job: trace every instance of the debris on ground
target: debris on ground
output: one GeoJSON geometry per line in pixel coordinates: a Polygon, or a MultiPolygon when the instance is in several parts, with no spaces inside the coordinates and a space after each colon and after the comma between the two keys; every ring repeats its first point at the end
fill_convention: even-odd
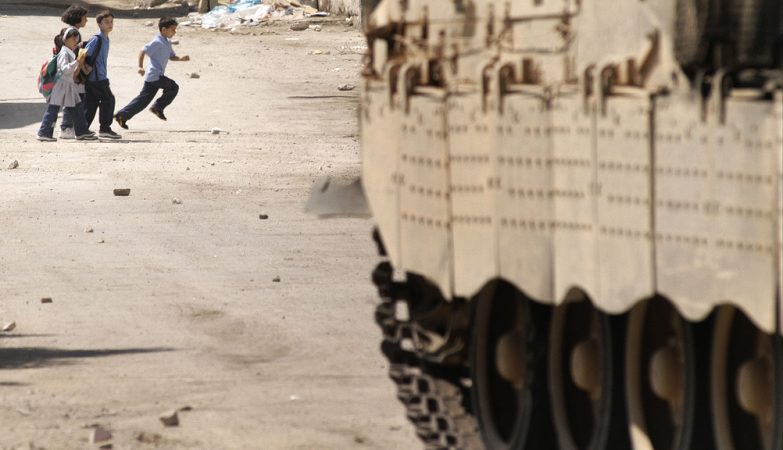
{"type": "Polygon", "coordinates": [[[177,411],[172,411],[165,414],[159,417],[160,421],[162,422],[164,426],[169,427],[174,427],[179,426],[179,420],[177,411]]]}
{"type": "Polygon", "coordinates": [[[270,217],[266,214],[260,214],[259,217],[260,220],[266,220],[270,217]]]}
{"type": "Polygon", "coordinates": [[[2,332],[9,332],[13,331],[16,327],[16,323],[14,322],[8,322],[10,323],[6,323],[2,328],[2,332]]]}
{"type": "Polygon", "coordinates": [[[199,74],[194,72],[195,73],[192,73],[188,76],[192,79],[199,79],[200,77],[200,75],[199,74]]]}
{"type": "MultiPolygon", "coordinates": [[[[234,0],[229,3],[216,6],[208,12],[203,14],[195,13],[190,13],[187,21],[180,22],[180,26],[196,26],[208,29],[236,31],[240,27],[253,27],[266,22],[272,21],[299,20],[314,17],[326,17],[330,15],[326,12],[320,11],[309,3],[317,6],[317,2],[290,0],[234,0]]],[[[306,26],[302,30],[309,28],[306,26]]]]}
{"type": "Polygon", "coordinates": [[[271,280],[274,282],[280,282],[281,280],[282,279],[278,276],[276,276],[271,280]]]}
{"type": "Polygon", "coordinates": [[[88,226],[84,230],[85,233],[92,233],[94,232],[93,228],[88,226]]]}
{"type": "Polygon", "coordinates": [[[219,128],[212,128],[211,131],[211,133],[215,135],[220,134],[223,130],[219,128]]]}
{"type": "Polygon", "coordinates": [[[112,439],[112,433],[107,429],[101,426],[97,425],[90,431],[90,438],[89,442],[93,444],[98,444],[102,447],[108,445],[110,440],[112,439]]]}
{"type": "Polygon", "coordinates": [[[187,405],[179,408],[178,411],[182,412],[186,412],[194,410],[193,409],[193,407],[189,405],[187,405]]]}
{"type": "Polygon", "coordinates": [[[308,29],[310,25],[306,22],[302,21],[303,22],[295,22],[290,25],[289,29],[292,31],[303,31],[308,29]]]}
{"type": "Polygon", "coordinates": [[[151,433],[139,432],[135,438],[138,442],[146,444],[153,444],[158,445],[163,442],[163,437],[159,434],[155,433],[151,433]]]}
{"type": "Polygon", "coordinates": [[[177,205],[181,205],[183,201],[177,198],[173,198],[172,200],[172,204],[177,205]]]}
{"type": "Polygon", "coordinates": [[[19,167],[19,164],[17,160],[14,160],[9,164],[8,169],[11,170],[15,169],[19,167]]]}
{"type": "Polygon", "coordinates": [[[349,84],[342,84],[338,86],[338,90],[341,91],[349,91],[355,89],[355,85],[349,84]]]}
{"type": "Polygon", "coordinates": [[[131,190],[128,188],[117,188],[119,189],[114,189],[113,192],[114,196],[129,196],[131,190]]]}
{"type": "Polygon", "coordinates": [[[41,303],[44,304],[48,304],[53,303],[53,302],[52,298],[46,297],[42,298],[41,299],[41,303]]]}

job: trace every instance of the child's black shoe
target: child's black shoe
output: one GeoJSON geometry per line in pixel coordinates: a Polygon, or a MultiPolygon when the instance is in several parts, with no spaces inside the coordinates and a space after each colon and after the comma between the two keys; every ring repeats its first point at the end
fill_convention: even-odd
{"type": "Polygon", "coordinates": [[[151,112],[155,115],[160,119],[164,121],[168,120],[167,119],[163,112],[159,110],[154,107],[152,107],[148,110],[151,112]]]}
{"type": "Polygon", "coordinates": [[[118,114],[114,116],[115,121],[117,122],[120,127],[124,129],[128,129],[128,127],[126,123],[126,119],[120,115],[118,114]]]}

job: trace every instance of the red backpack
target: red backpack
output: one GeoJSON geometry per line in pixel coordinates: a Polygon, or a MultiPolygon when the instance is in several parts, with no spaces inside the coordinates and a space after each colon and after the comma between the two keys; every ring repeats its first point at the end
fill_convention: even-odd
{"type": "Polygon", "coordinates": [[[43,63],[39,72],[37,83],[39,93],[43,95],[44,98],[48,99],[56,83],[60,76],[57,66],[57,55],[55,55],[43,63]]]}

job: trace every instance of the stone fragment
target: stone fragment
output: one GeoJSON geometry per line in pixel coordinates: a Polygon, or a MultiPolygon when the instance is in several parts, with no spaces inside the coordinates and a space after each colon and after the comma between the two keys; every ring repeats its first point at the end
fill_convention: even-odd
{"type": "Polygon", "coordinates": [[[17,160],[14,160],[9,164],[8,169],[11,170],[15,169],[19,167],[19,164],[17,160]]]}
{"type": "Polygon", "coordinates": [[[88,226],[84,230],[85,233],[92,233],[94,232],[93,228],[88,226]]]}
{"type": "Polygon", "coordinates": [[[305,21],[299,21],[301,22],[296,22],[291,24],[290,26],[290,30],[293,31],[303,31],[309,28],[309,24],[305,21]]]}
{"type": "Polygon", "coordinates": [[[183,202],[180,199],[176,198],[173,199],[172,200],[172,204],[177,205],[181,205],[182,203],[183,202]]]}
{"type": "Polygon", "coordinates": [[[162,422],[164,426],[169,427],[174,427],[179,426],[179,420],[177,411],[172,411],[165,414],[159,417],[160,421],[162,422]]]}
{"type": "Polygon", "coordinates": [[[199,79],[200,77],[201,76],[197,73],[191,73],[190,76],[191,79],[199,79]]]}
{"type": "Polygon", "coordinates": [[[281,280],[279,276],[275,276],[272,280],[274,282],[280,282],[281,280]]]}
{"type": "Polygon", "coordinates": [[[119,189],[114,189],[113,192],[114,196],[129,196],[132,189],[128,188],[117,188],[119,189]]]}
{"type": "Polygon", "coordinates": [[[179,408],[180,413],[181,412],[186,412],[191,411],[193,410],[192,406],[188,405],[186,405],[179,408]]]}
{"type": "Polygon", "coordinates": [[[259,217],[260,220],[266,220],[270,217],[266,214],[260,214],[259,217]]]}
{"type": "Polygon", "coordinates": [[[104,445],[112,439],[112,432],[101,426],[96,426],[91,430],[90,437],[90,443],[95,444],[99,444],[104,445]]]}
{"type": "Polygon", "coordinates": [[[338,90],[341,91],[349,91],[355,89],[355,86],[351,84],[342,84],[338,86],[338,90]]]}
{"type": "Polygon", "coordinates": [[[44,304],[48,304],[53,303],[53,302],[52,298],[46,297],[42,298],[41,299],[41,303],[44,304]]]}
{"type": "Polygon", "coordinates": [[[2,329],[3,332],[9,332],[13,331],[16,327],[16,323],[14,322],[9,322],[4,325],[2,329]]]}

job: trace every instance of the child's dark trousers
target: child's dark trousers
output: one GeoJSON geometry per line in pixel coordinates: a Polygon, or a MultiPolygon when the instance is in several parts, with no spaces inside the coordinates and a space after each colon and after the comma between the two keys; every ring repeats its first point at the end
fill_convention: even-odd
{"type": "Polygon", "coordinates": [[[127,121],[140,112],[150,104],[159,89],[163,90],[162,96],[158,98],[153,107],[161,112],[173,101],[177,94],[179,87],[173,80],[162,75],[157,81],[151,82],[145,82],[142,90],[139,95],[135,98],[126,106],[116,113],[127,121]]]}

